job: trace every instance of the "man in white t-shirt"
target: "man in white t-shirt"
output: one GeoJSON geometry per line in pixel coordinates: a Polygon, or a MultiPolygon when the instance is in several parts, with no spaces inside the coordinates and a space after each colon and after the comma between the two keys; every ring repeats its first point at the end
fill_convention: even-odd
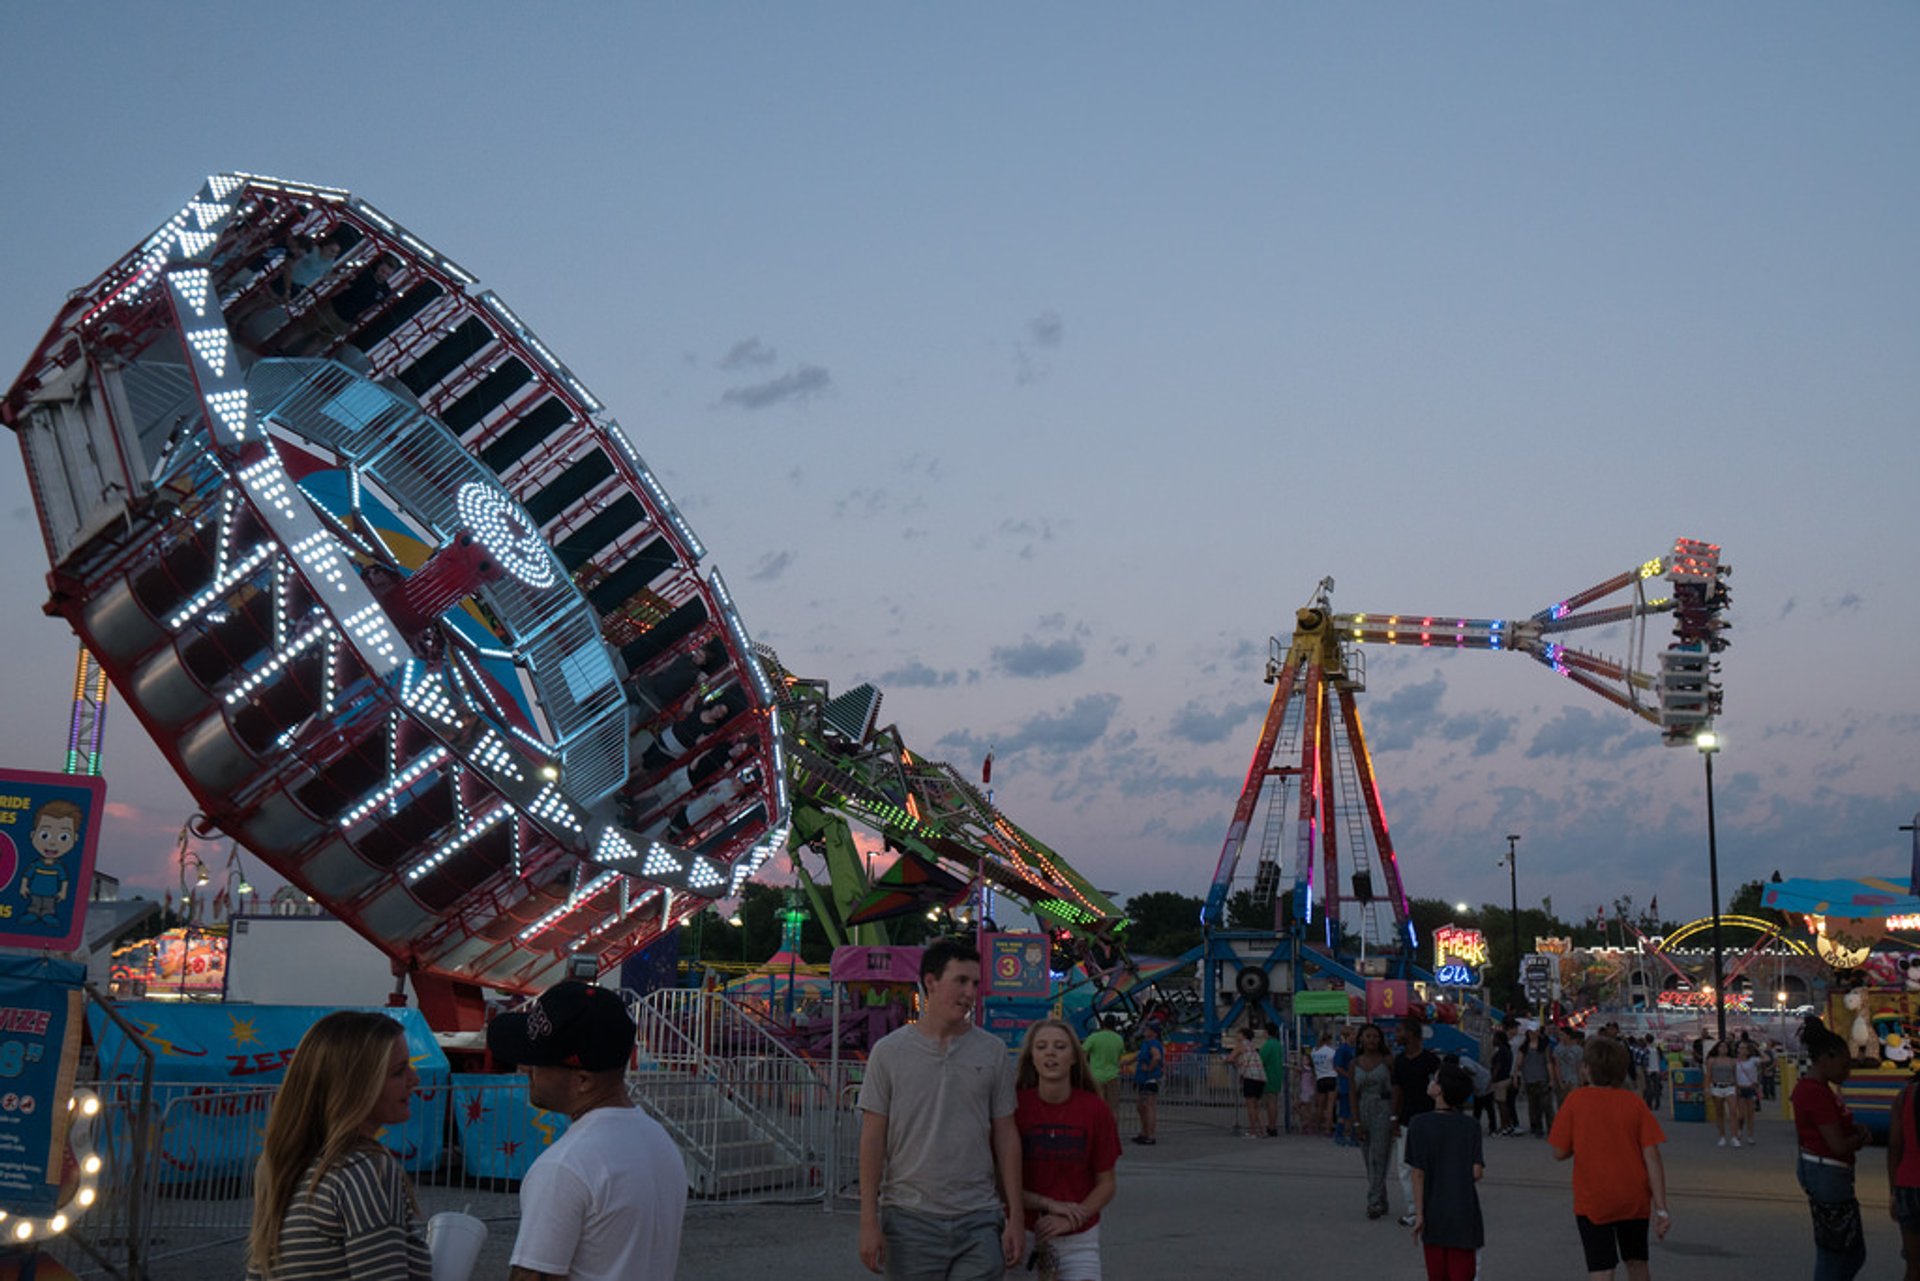
{"type": "Polygon", "coordinates": [[[489,1049],[498,1061],[523,1068],[530,1078],[529,1097],[534,1106],[565,1114],[572,1124],[534,1163],[521,1184],[519,1229],[511,1257],[510,1281],[670,1281],[675,1274],[688,1188],[682,1156],[662,1126],[631,1102],[624,1077],[635,1043],[635,1025],[618,996],[606,988],[571,980],[556,985],[523,1010],[497,1016],[487,1028],[489,1049]]]}

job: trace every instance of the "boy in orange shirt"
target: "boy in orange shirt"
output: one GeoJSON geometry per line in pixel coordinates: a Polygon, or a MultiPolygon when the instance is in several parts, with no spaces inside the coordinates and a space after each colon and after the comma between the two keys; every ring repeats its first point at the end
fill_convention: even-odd
{"type": "Polygon", "coordinates": [[[1650,1225],[1654,1237],[1663,1239],[1672,1223],[1667,1207],[1663,1164],[1657,1147],[1666,1137],[1644,1101],[1625,1085],[1631,1058],[1623,1044],[1599,1035],[1587,1042],[1583,1058],[1590,1084],[1573,1090],[1555,1117],[1548,1139],[1557,1160],[1573,1159],[1574,1207],[1591,1281],[1612,1279],[1617,1261],[1626,1261],[1628,1281],[1648,1281],[1648,1241],[1650,1225]]]}

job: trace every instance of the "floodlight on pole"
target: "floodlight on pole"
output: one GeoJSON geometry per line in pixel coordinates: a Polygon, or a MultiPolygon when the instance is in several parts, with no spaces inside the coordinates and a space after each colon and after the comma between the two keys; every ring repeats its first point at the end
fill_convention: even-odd
{"type": "Polygon", "coordinates": [[[1709,847],[1710,892],[1712,897],[1712,944],[1714,981],[1713,985],[1717,1040],[1726,1040],[1726,1022],[1720,900],[1717,867],[1717,841],[1713,781],[1713,759],[1721,745],[1718,734],[1709,729],[1696,734],[1694,742],[1705,763],[1706,793],[1709,847]]]}

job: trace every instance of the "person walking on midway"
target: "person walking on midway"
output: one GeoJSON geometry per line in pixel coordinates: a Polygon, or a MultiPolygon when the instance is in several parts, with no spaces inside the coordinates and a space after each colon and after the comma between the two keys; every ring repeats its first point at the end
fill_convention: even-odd
{"type": "Polygon", "coordinates": [[[272,1281],[431,1281],[431,1263],[413,1190],[397,1157],[373,1138],[385,1127],[406,1123],[417,1081],[401,1024],[382,1013],[340,1010],[318,1020],[300,1040],[268,1116],[262,1153],[257,1164],[247,1277],[272,1281]]]}
{"type": "Polygon", "coordinates": [[[1405,1159],[1405,1129],[1412,1118],[1434,1109],[1434,1100],[1427,1089],[1440,1066],[1439,1056],[1424,1048],[1424,1027],[1417,1018],[1403,1017],[1399,1027],[1400,1049],[1390,1062],[1394,1119],[1393,1159],[1401,1186],[1404,1212],[1399,1222],[1401,1226],[1412,1227],[1416,1217],[1412,1173],[1405,1159]]]}
{"type": "Polygon", "coordinates": [[[1050,1017],[1031,1025],[1025,1034],[1016,1069],[1017,1106],[1016,1121],[1023,1152],[1022,1180],[1025,1227],[1031,1235],[1029,1261],[1053,1281],[1102,1281],[1098,1226],[1101,1211],[1114,1197],[1120,1144],[1113,1115],[1093,1091],[1088,1065],[1066,1022],[1050,1017]]]}
{"type": "Polygon", "coordinates": [[[1751,1040],[1743,1040],[1739,1045],[1734,1063],[1736,1087],[1734,1121],[1734,1138],[1736,1147],[1743,1131],[1747,1145],[1751,1147],[1756,1142],[1755,1127],[1760,1099],[1762,1061],[1759,1057],[1757,1048],[1751,1040]]]}
{"type": "Polygon", "coordinates": [[[1719,1135],[1717,1147],[1729,1147],[1729,1126],[1734,1127],[1730,1145],[1735,1148],[1742,1146],[1738,1135],[1736,1068],[1731,1048],[1724,1040],[1715,1043],[1705,1060],[1704,1072],[1709,1094],[1712,1098],[1719,1135]]]}
{"type": "Polygon", "coordinates": [[[1512,1027],[1510,1023],[1492,1031],[1492,1050],[1489,1066],[1498,1113],[1497,1118],[1490,1118],[1489,1134],[1504,1134],[1510,1136],[1517,1133],[1517,1104],[1515,1094],[1518,1084],[1515,1075],[1514,1051],[1511,1042],[1512,1027]]]}
{"type": "Polygon", "coordinates": [[[1597,1036],[1586,1043],[1584,1064],[1589,1084],[1576,1088],[1558,1111],[1548,1141],[1557,1160],[1573,1159],[1574,1210],[1591,1281],[1613,1278],[1616,1263],[1624,1259],[1629,1281],[1648,1281],[1648,1226],[1655,1237],[1663,1240],[1672,1223],[1667,1207],[1664,1167],[1658,1148],[1666,1136],[1641,1097],[1627,1083],[1631,1054],[1619,1041],[1597,1036]]]}
{"type": "Polygon", "coordinates": [[[1390,1060],[1384,1035],[1376,1024],[1363,1024],[1356,1035],[1357,1053],[1349,1069],[1358,1143],[1362,1151],[1367,1177],[1367,1217],[1373,1220],[1384,1216],[1389,1211],[1386,1183],[1394,1137],[1393,1094],[1390,1060]]]}
{"type": "Polygon", "coordinates": [[[569,1127],[532,1165],[521,1184],[519,1227],[510,1260],[509,1281],[671,1281],[676,1272],[688,1189],[685,1165],[677,1147],[659,1123],[631,1102],[625,1076],[635,1047],[636,1027],[621,998],[607,987],[569,979],[550,988],[525,1008],[497,1015],[487,1026],[487,1045],[494,1058],[528,1074],[530,1104],[569,1117],[569,1127]]]}
{"type": "Polygon", "coordinates": [[[1414,1218],[1411,1234],[1424,1250],[1427,1281],[1472,1281],[1478,1271],[1478,1253],[1485,1241],[1484,1225],[1475,1185],[1484,1175],[1483,1139],[1477,1121],[1459,1111],[1471,1096],[1471,1080],[1459,1066],[1451,1064],[1440,1067],[1428,1089],[1433,1108],[1411,1119],[1406,1140],[1407,1163],[1412,1170],[1414,1218]]]}
{"type": "Polygon", "coordinates": [[[1340,1076],[1336,1063],[1338,1052],[1333,1031],[1329,1028],[1323,1030],[1310,1056],[1314,1080],[1316,1127],[1319,1134],[1336,1135],[1335,1125],[1337,1094],[1340,1076]]]}
{"type": "Polygon", "coordinates": [[[1801,1040],[1812,1065],[1795,1087],[1790,1098],[1799,1151],[1795,1172],[1810,1204],[1815,1246],[1814,1281],[1852,1281],[1864,1266],[1866,1250],[1858,1200],[1855,1191],[1855,1154],[1871,1140],[1866,1127],[1856,1124],[1839,1090],[1852,1071],[1851,1051],[1846,1040],[1830,1030],[1815,1016],[1807,1017],[1801,1040]]]}
{"type": "Polygon", "coordinates": [[[1551,1117],[1552,1097],[1552,1069],[1549,1051],[1544,1034],[1538,1027],[1528,1027],[1518,1050],[1515,1072],[1524,1090],[1528,1106],[1529,1135],[1543,1137],[1551,1117]]]}
{"type": "Polygon", "coordinates": [[[1265,1025],[1265,1034],[1258,1046],[1267,1084],[1262,1098],[1262,1108],[1266,1134],[1270,1137],[1278,1137],[1280,1105],[1285,1087],[1285,1051],[1277,1024],[1270,1022],[1265,1025]]]}
{"type": "Polygon", "coordinates": [[[1015,1122],[1016,1098],[1006,1047],[995,1036],[971,1024],[980,981],[980,956],[967,941],[944,937],[924,949],[920,969],[922,999],[920,1019],[883,1037],[872,1049],[857,1104],[862,1116],[859,1153],[860,1195],[859,1258],[869,1270],[893,1278],[945,1278],[949,1281],[994,1281],[1021,1259],[1024,1239],[1020,1136],[1015,1122]]]}
{"type": "Polygon", "coordinates": [[[1916,1105],[1920,1082],[1911,1081],[1902,1090],[1890,1114],[1887,1163],[1891,1213],[1900,1230],[1905,1281],[1920,1281],[1920,1115],[1916,1105]]]}
{"type": "Polygon", "coordinates": [[[1266,1086],[1265,1068],[1250,1027],[1237,1033],[1230,1060],[1240,1079],[1247,1124],[1244,1137],[1255,1138],[1260,1136],[1262,1104],[1266,1086]]]}
{"type": "Polygon", "coordinates": [[[1115,1026],[1117,1020],[1112,1014],[1101,1018],[1099,1027],[1085,1038],[1083,1048],[1094,1087],[1111,1112],[1116,1113],[1119,1104],[1121,1063],[1125,1050],[1125,1043],[1115,1026]]]}
{"type": "Polygon", "coordinates": [[[1165,1065],[1165,1050],[1161,1038],[1158,1020],[1149,1019],[1145,1025],[1141,1042],[1136,1050],[1134,1076],[1139,1132],[1132,1141],[1151,1146],[1157,1143],[1157,1103],[1165,1065]]]}

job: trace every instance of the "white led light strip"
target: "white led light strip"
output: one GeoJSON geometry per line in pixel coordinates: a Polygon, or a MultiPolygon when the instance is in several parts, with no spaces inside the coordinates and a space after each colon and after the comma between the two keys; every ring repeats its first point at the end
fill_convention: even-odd
{"type": "Polygon", "coordinates": [[[414,883],[513,813],[511,806],[502,801],[406,872],[406,878],[409,883],[414,883]]]}
{"type": "Polygon", "coordinates": [[[229,348],[229,336],[223,326],[189,331],[187,336],[189,342],[216,377],[224,378],[229,348]]]}
{"type": "Polygon", "coordinates": [[[446,761],[450,752],[443,746],[436,746],[407,767],[381,788],[365,797],[339,820],[339,828],[346,829],[378,808],[381,804],[403,792],[423,775],[446,761]]]}
{"type": "Polygon", "coordinates": [[[174,280],[176,288],[197,316],[204,318],[206,314],[206,305],[210,290],[210,273],[203,268],[175,273],[174,280]]]}
{"type": "Polygon", "coordinates": [[[581,889],[572,894],[565,903],[551,911],[517,935],[519,941],[523,942],[544,930],[570,913],[582,902],[592,897],[608,884],[619,876],[618,872],[609,871],[603,873],[581,889]]]}
{"type": "Polygon", "coordinates": [[[168,621],[170,628],[176,631],[275,557],[277,550],[272,544],[261,544],[252,549],[237,566],[216,578],[212,584],[194,597],[168,621]]]}
{"type": "Polygon", "coordinates": [[[291,645],[279,651],[259,669],[245,678],[224,697],[229,707],[243,701],[306,650],[333,634],[333,623],[323,616],[320,621],[310,628],[291,645]]]}

